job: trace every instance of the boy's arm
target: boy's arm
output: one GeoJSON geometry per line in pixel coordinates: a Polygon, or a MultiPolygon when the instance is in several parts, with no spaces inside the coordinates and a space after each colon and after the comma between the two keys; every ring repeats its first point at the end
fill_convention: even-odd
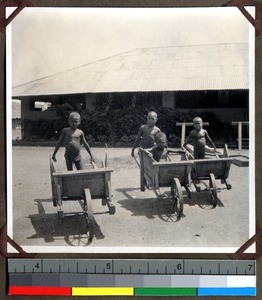
{"type": "Polygon", "coordinates": [[[190,143],[191,139],[191,131],[188,137],[187,137],[184,144],[183,143],[183,147],[187,147],[185,146],[190,143]]]}
{"type": "Polygon", "coordinates": [[[91,160],[92,161],[94,162],[93,156],[91,150],[91,149],[84,136],[83,131],[81,137],[81,138],[84,146],[90,156],[91,160]]]}
{"type": "Polygon", "coordinates": [[[137,147],[143,133],[142,126],[141,126],[139,130],[136,138],[132,148],[131,155],[133,158],[135,149],[137,147]]]}
{"type": "Polygon", "coordinates": [[[217,151],[215,146],[209,135],[207,131],[204,132],[206,132],[206,136],[208,140],[214,149],[216,151],[217,151]]]}
{"type": "Polygon", "coordinates": [[[153,147],[151,148],[143,149],[143,151],[147,153],[150,157],[153,157],[152,150],[153,152],[153,147]]]}
{"type": "Polygon", "coordinates": [[[65,129],[63,129],[61,133],[60,137],[56,145],[52,156],[52,160],[56,162],[57,161],[56,158],[56,154],[59,149],[61,146],[64,140],[65,134],[65,129]]]}

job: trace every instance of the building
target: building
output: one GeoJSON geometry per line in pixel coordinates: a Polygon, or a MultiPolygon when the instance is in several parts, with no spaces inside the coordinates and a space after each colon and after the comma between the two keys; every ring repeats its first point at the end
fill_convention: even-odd
{"type": "Polygon", "coordinates": [[[28,119],[35,120],[41,118],[52,119],[57,117],[55,111],[51,108],[57,105],[67,105],[73,109],[78,106],[92,110],[96,101],[110,98],[118,103],[125,102],[153,101],[153,104],[177,109],[182,111],[195,110],[214,112],[222,122],[237,121],[248,121],[249,101],[249,55],[248,43],[228,43],[226,44],[192,45],[137,49],[110,57],[50,76],[42,78],[14,87],[12,97],[21,100],[21,113],[23,120],[28,119]],[[52,107],[44,112],[35,107],[35,102],[52,102],[52,107]]]}

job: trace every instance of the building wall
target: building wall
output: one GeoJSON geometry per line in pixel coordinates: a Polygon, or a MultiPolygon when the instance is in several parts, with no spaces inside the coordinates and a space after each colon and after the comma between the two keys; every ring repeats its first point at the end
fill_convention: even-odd
{"type": "Polygon", "coordinates": [[[85,104],[86,108],[92,111],[93,111],[95,106],[94,104],[96,100],[96,94],[87,93],[86,95],[85,93],[85,104]]]}
{"type": "Polygon", "coordinates": [[[171,91],[166,91],[168,92],[163,92],[162,95],[162,105],[165,107],[171,108],[175,108],[175,92],[171,91]]]}
{"type": "MultiPolygon", "coordinates": [[[[181,112],[185,112],[186,113],[194,111],[196,114],[196,116],[198,112],[209,112],[213,113],[219,118],[221,122],[229,122],[227,123],[234,121],[248,121],[247,109],[243,108],[210,108],[206,109],[200,108],[202,109],[177,109],[181,112]]],[[[205,121],[210,121],[208,120],[202,120],[205,121]]]]}

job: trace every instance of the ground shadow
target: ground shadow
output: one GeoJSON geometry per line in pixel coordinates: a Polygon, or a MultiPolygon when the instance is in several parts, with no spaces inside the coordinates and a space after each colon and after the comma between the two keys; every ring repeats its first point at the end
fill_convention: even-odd
{"type": "MultiPolygon", "coordinates": [[[[170,191],[165,192],[166,198],[167,199],[157,200],[153,193],[152,198],[138,198],[131,194],[139,192],[139,188],[120,188],[115,191],[122,193],[125,197],[125,199],[119,200],[118,203],[124,208],[132,212],[132,216],[144,216],[150,219],[154,219],[156,216],[165,222],[177,222],[182,218],[186,217],[185,212],[185,208],[182,215],[178,218],[177,214],[174,210],[174,203],[170,201],[170,191]]],[[[197,206],[202,209],[209,210],[216,208],[211,204],[211,197],[210,192],[205,188],[208,188],[204,185],[200,192],[192,192],[190,199],[185,189],[183,189],[183,202],[185,206],[197,206]]],[[[217,206],[224,206],[220,199],[218,197],[217,206]]],[[[221,193],[221,189],[217,188],[217,194],[221,193]]]]}
{"type": "MultiPolygon", "coordinates": [[[[34,199],[38,207],[38,214],[32,215],[28,215],[34,228],[36,233],[28,238],[29,239],[43,238],[46,243],[51,243],[55,241],[55,240],[64,239],[67,244],[71,246],[83,246],[88,245],[92,242],[89,239],[89,231],[88,224],[84,216],[72,216],[59,219],[57,213],[46,213],[43,204],[46,203],[49,205],[53,202],[52,198],[48,199],[34,199]]],[[[94,235],[96,239],[103,239],[104,236],[100,229],[99,225],[94,221],[94,235]]],[[[56,209],[54,206],[54,212],[56,209]]]]}
{"type": "Polygon", "coordinates": [[[135,198],[130,194],[140,190],[137,188],[122,188],[115,191],[122,193],[126,198],[118,201],[118,202],[122,207],[131,212],[132,212],[132,216],[144,216],[149,219],[153,219],[157,217],[166,222],[174,222],[178,221],[177,215],[173,211],[173,206],[169,198],[158,200],[154,194],[152,194],[153,198],[135,198]]]}
{"type": "MultiPolygon", "coordinates": [[[[209,190],[209,186],[206,181],[201,181],[201,184],[198,186],[201,188],[200,191],[195,191],[191,193],[191,198],[187,197],[188,198],[183,198],[186,200],[183,202],[191,206],[194,205],[198,205],[200,208],[205,209],[212,209],[214,208],[212,204],[211,195],[209,190]]],[[[217,187],[217,206],[222,207],[224,207],[224,205],[221,200],[220,201],[219,195],[222,191],[226,189],[226,188],[217,187]]]]}

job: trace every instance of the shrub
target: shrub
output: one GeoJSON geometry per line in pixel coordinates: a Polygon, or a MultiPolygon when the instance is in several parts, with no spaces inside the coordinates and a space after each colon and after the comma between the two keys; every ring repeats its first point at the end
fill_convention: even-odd
{"type": "MultiPolygon", "coordinates": [[[[78,127],[83,130],[91,146],[105,143],[112,145],[120,144],[129,146],[133,144],[137,133],[140,126],[146,123],[147,113],[153,109],[158,115],[158,121],[156,125],[167,135],[170,146],[180,146],[181,138],[181,127],[176,125],[177,122],[191,122],[194,117],[199,114],[204,121],[208,121],[210,125],[207,129],[212,139],[214,140],[226,134],[228,126],[220,122],[214,113],[207,112],[199,113],[194,112],[193,110],[187,113],[174,109],[162,107],[150,107],[146,108],[141,106],[135,105],[120,109],[110,108],[105,110],[102,104],[100,108],[97,104],[98,107],[96,111],[92,112],[88,110],[81,111],[81,125],[78,127]]],[[[69,112],[59,111],[61,113],[59,118],[54,120],[24,120],[23,123],[27,135],[27,139],[56,140],[59,138],[61,131],[64,127],[68,127],[68,116],[69,112]]],[[[187,134],[194,128],[187,127],[187,134]]]]}

